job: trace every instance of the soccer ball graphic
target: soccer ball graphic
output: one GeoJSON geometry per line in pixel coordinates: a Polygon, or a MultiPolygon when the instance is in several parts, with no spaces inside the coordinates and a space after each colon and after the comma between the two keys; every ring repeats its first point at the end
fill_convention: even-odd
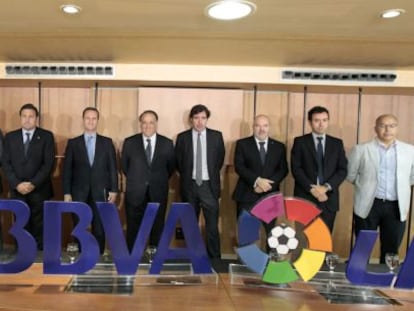
{"type": "Polygon", "coordinates": [[[298,246],[299,242],[296,237],[296,231],[292,227],[282,224],[273,228],[269,237],[267,241],[270,248],[276,249],[276,252],[281,255],[287,255],[291,250],[295,250],[298,246]]]}

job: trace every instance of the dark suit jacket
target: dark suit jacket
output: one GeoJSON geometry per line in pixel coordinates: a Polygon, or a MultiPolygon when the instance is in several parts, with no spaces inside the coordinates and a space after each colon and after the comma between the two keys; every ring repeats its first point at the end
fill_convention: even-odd
{"type": "Polygon", "coordinates": [[[330,184],[332,190],[327,193],[328,197],[328,201],[320,203],[310,194],[311,184],[316,184],[317,180],[317,157],[316,150],[312,134],[306,134],[306,135],[295,138],[291,154],[291,169],[295,182],[294,195],[311,201],[323,208],[336,212],[339,208],[339,187],[346,177],[347,173],[347,161],[342,140],[328,135],[326,135],[324,158],[324,174],[325,182],[330,184]]]}
{"type": "Polygon", "coordinates": [[[253,187],[258,176],[274,181],[271,191],[279,191],[279,186],[281,182],[286,176],[288,174],[288,170],[286,158],[286,150],[284,144],[273,139],[269,138],[268,143],[265,164],[262,165],[258,148],[254,136],[244,138],[236,141],[235,158],[234,162],[236,174],[240,175],[233,195],[233,199],[238,202],[245,203],[253,203],[268,193],[261,194],[255,193],[253,187]]]}
{"type": "MultiPolygon", "coordinates": [[[[3,152],[3,150],[4,138],[1,129],[0,131],[0,167],[1,165],[1,160],[3,152]]],[[[3,186],[1,178],[1,174],[0,176],[0,195],[3,191],[3,186]]]]}
{"type": "MultiPolygon", "coordinates": [[[[177,137],[176,145],[175,149],[177,162],[177,169],[180,174],[180,182],[182,198],[184,201],[188,197],[188,193],[192,186],[192,176],[194,161],[194,154],[192,136],[192,129],[180,133],[177,137]]],[[[220,171],[224,161],[225,151],[224,143],[222,133],[218,131],[210,129],[206,129],[207,155],[207,164],[211,190],[213,195],[218,199],[220,196],[221,188],[220,175],[220,171]]]]}
{"type": "Polygon", "coordinates": [[[147,189],[149,190],[151,199],[155,202],[166,203],[168,196],[168,192],[169,186],[168,181],[175,169],[175,158],[173,141],[164,136],[157,134],[151,165],[148,164],[145,152],[143,141],[142,134],[137,134],[125,139],[123,146],[121,160],[123,173],[126,175],[126,197],[127,201],[131,201],[138,204],[144,201],[147,189]]]}
{"type": "Polygon", "coordinates": [[[90,191],[94,201],[106,201],[108,192],[118,192],[118,174],[115,150],[112,140],[110,138],[99,135],[96,136],[95,152],[93,166],[90,166],[88,158],[84,135],[79,136],[69,140],[66,147],[63,172],[63,188],[64,194],[71,194],[73,201],[86,202],[90,191]]]}
{"type": "Polygon", "coordinates": [[[10,132],[5,137],[2,161],[3,169],[9,184],[11,190],[15,191],[15,189],[20,182],[29,181],[35,186],[35,191],[44,199],[50,199],[53,195],[51,176],[52,170],[54,166],[55,154],[54,138],[51,132],[40,128],[36,128],[33,134],[29,147],[27,157],[24,156],[23,138],[21,129],[10,132]]]}

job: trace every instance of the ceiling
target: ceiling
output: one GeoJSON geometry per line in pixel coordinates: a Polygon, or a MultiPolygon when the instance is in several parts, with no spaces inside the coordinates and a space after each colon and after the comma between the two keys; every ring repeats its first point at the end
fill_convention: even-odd
{"type": "Polygon", "coordinates": [[[4,1],[0,14],[0,62],[71,62],[78,61],[148,64],[182,64],[268,66],[311,66],[414,69],[414,0],[250,0],[257,4],[257,11],[248,18],[234,21],[218,21],[207,18],[203,11],[212,0],[45,0],[39,1],[25,0],[4,1]],[[383,9],[396,8],[405,8],[406,13],[399,18],[392,20],[379,19],[379,14],[383,9]],[[67,16],[60,12],[59,5],[71,2],[83,8],[79,16],[67,16]]]}

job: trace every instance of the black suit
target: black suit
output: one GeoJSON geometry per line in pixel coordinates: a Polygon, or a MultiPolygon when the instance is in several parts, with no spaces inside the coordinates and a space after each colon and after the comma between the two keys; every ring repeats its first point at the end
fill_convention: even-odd
{"type": "Polygon", "coordinates": [[[169,179],[175,169],[175,158],[173,141],[164,136],[157,134],[151,163],[149,164],[146,157],[143,138],[143,134],[137,134],[125,139],[123,146],[121,159],[123,172],[126,177],[126,185],[125,204],[127,227],[127,241],[129,249],[132,249],[144,215],[147,203],[152,202],[160,203],[159,209],[150,237],[150,245],[157,246],[163,230],[168,197],[169,183],[169,179]]]}
{"type": "MultiPolygon", "coordinates": [[[[2,227],[2,216],[0,211],[0,253],[3,249],[3,244],[2,227]]],[[[3,135],[1,129],[0,132],[0,167],[1,165],[1,160],[3,152],[3,135]]],[[[3,192],[3,187],[1,178],[1,174],[0,176],[0,196],[3,192]]]]}
{"type": "Polygon", "coordinates": [[[107,201],[108,192],[118,192],[118,175],[114,145],[111,139],[100,135],[96,135],[95,150],[93,163],[92,167],[89,162],[84,135],[79,136],[69,140],[66,147],[63,172],[63,188],[64,194],[70,194],[73,201],[85,202],[90,205],[93,213],[92,232],[99,244],[101,253],[103,253],[105,246],[105,236],[99,215],[96,208],[95,202],[100,201],[107,201]]]}
{"type": "Polygon", "coordinates": [[[347,161],[342,140],[328,135],[326,137],[323,164],[323,173],[324,181],[330,185],[332,189],[326,193],[328,197],[327,202],[320,202],[310,193],[311,185],[317,183],[318,170],[316,149],[314,140],[312,134],[306,134],[306,135],[295,138],[291,154],[291,168],[295,181],[294,195],[308,200],[316,204],[322,211],[321,216],[332,232],[336,213],[339,209],[339,187],[346,177],[347,173],[347,161]]]}
{"type": "Polygon", "coordinates": [[[193,179],[194,157],[193,136],[192,129],[180,133],[177,137],[176,145],[175,149],[177,162],[177,169],[180,175],[181,196],[183,201],[192,204],[198,217],[200,213],[200,205],[203,210],[203,214],[206,222],[207,248],[208,253],[211,258],[220,258],[221,254],[220,247],[220,239],[218,229],[219,205],[218,199],[219,199],[221,190],[220,171],[224,161],[225,151],[224,143],[222,133],[218,131],[210,129],[206,129],[207,170],[209,176],[209,180],[203,181],[202,185],[198,186],[193,179]]]}
{"type": "MultiPolygon", "coordinates": [[[[259,199],[271,192],[279,191],[279,186],[288,173],[286,157],[286,150],[284,144],[268,137],[268,139],[266,155],[264,165],[262,164],[258,147],[254,135],[246,138],[241,139],[236,142],[235,156],[234,161],[235,170],[239,177],[235,190],[233,194],[233,198],[237,203],[237,214],[239,215],[243,209],[250,210],[259,199]],[[258,177],[266,178],[273,181],[272,188],[269,192],[263,193],[256,193],[254,190],[255,183],[258,177]]],[[[271,229],[272,223],[268,226],[264,225],[267,232],[271,229]]]]}
{"type": "Polygon", "coordinates": [[[8,181],[12,198],[24,201],[28,204],[31,210],[31,215],[26,228],[34,237],[37,243],[38,249],[43,250],[43,241],[42,237],[43,231],[43,202],[51,198],[53,194],[51,178],[51,174],[54,166],[55,153],[54,138],[51,132],[40,128],[36,128],[32,136],[26,157],[24,154],[24,150],[22,128],[8,133],[5,138],[4,145],[4,151],[2,161],[3,169],[8,181]],[[19,193],[15,188],[22,182],[30,182],[36,187],[33,191],[25,195],[19,193]]]}

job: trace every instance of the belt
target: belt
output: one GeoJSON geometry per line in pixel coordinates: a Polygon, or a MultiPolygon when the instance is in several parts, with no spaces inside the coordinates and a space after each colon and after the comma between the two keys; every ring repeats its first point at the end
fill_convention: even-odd
{"type": "Polygon", "coordinates": [[[385,203],[391,203],[393,204],[398,203],[398,200],[388,200],[381,198],[375,198],[375,201],[379,202],[378,201],[385,203]]]}

